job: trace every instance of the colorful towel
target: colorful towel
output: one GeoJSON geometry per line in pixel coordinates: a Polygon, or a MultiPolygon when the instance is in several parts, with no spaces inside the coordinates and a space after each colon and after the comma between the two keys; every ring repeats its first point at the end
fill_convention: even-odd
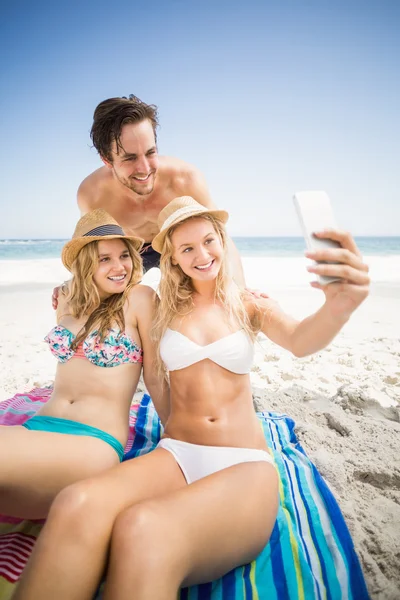
{"type": "MultiPolygon", "coordinates": [[[[269,447],[280,475],[280,504],[277,521],[270,541],[256,561],[232,571],[218,581],[182,590],[180,600],[365,600],[369,598],[359,563],[346,525],[334,497],[314,466],[309,460],[297,440],[294,430],[294,423],[288,416],[265,412],[258,415],[269,447]]],[[[15,583],[29,555],[41,526],[27,521],[18,524],[14,524],[0,520],[0,600],[9,600],[15,583]]],[[[156,445],[160,435],[160,425],[149,396],[144,395],[138,411],[136,406],[131,412],[133,443],[125,456],[125,460],[147,453],[156,445]]],[[[32,393],[25,396],[28,408],[33,409],[31,402],[36,402],[35,397],[32,393]]],[[[22,404],[16,409],[15,403],[9,401],[15,414],[24,409],[22,404]]],[[[0,410],[0,425],[4,422],[0,410]]],[[[19,419],[24,418],[21,411],[19,419]]]]}

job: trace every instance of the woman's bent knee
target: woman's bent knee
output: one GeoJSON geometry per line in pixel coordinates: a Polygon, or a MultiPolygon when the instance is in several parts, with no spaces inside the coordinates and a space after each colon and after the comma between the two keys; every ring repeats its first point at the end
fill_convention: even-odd
{"type": "Polygon", "coordinates": [[[75,535],[82,536],[87,532],[92,536],[93,530],[99,526],[102,521],[106,521],[102,509],[101,500],[90,480],[75,483],[63,489],[56,497],[51,507],[48,518],[48,524],[60,528],[68,534],[69,531],[75,535]]]}
{"type": "Polygon", "coordinates": [[[132,557],[134,555],[136,560],[140,561],[140,557],[146,557],[147,562],[146,567],[152,568],[149,563],[149,555],[152,559],[150,562],[159,565],[167,560],[171,544],[170,543],[172,531],[170,526],[164,515],[157,510],[156,503],[150,502],[143,502],[124,511],[117,518],[114,524],[112,538],[112,543],[113,551],[119,555],[123,555],[132,557]]]}
{"type": "Polygon", "coordinates": [[[113,530],[113,538],[117,539],[121,543],[126,543],[130,545],[135,541],[140,542],[150,538],[158,538],[158,532],[163,528],[163,524],[157,512],[149,502],[145,503],[140,503],[120,513],[115,522],[113,530]]]}
{"type": "Polygon", "coordinates": [[[92,499],[90,492],[90,488],[87,484],[87,482],[78,482],[68,486],[58,493],[53,503],[51,513],[69,513],[82,510],[90,504],[92,499]]]}

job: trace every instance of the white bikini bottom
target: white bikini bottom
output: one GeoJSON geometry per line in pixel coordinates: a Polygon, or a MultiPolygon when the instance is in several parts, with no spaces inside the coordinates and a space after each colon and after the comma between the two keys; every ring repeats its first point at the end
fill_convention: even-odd
{"type": "Polygon", "coordinates": [[[156,448],[163,448],[170,452],[174,457],[180,468],[188,484],[226,468],[240,463],[261,461],[268,462],[273,465],[273,461],[271,455],[266,451],[258,449],[253,449],[233,447],[207,446],[194,444],[170,438],[162,438],[156,448]]]}

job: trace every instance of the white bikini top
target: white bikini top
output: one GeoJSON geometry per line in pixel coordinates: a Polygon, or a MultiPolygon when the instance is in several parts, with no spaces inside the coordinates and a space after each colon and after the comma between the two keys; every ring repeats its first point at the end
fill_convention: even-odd
{"type": "Polygon", "coordinates": [[[237,374],[245,374],[250,372],[254,357],[254,345],[246,333],[241,329],[218,340],[204,346],[199,345],[191,340],[187,337],[179,332],[168,328],[163,337],[160,344],[160,355],[168,371],[173,371],[185,368],[205,359],[209,359],[224,368],[237,374]]]}

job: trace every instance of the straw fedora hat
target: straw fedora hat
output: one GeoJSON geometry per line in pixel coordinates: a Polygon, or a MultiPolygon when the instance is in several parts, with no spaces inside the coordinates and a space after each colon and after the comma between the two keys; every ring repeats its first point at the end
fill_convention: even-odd
{"type": "Polygon", "coordinates": [[[209,210],[189,196],[183,196],[173,200],[159,213],[158,224],[160,231],[154,238],[152,242],[152,248],[161,254],[166,234],[170,228],[187,219],[198,215],[209,214],[213,216],[224,223],[228,222],[229,214],[224,210],[209,210]]]}
{"type": "Polygon", "coordinates": [[[130,240],[138,251],[142,248],[143,240],[133,236],[126,236],[123,230],[117,222],[103,209],[96,209],[86,214],[80,218],[77,224],[71,240],[65,244],[62,250],[62,261],[65,267],[70,271],[74,262],[80,251],[84,246],[91,242],[101,240],[124,238],[130,240]]]}

